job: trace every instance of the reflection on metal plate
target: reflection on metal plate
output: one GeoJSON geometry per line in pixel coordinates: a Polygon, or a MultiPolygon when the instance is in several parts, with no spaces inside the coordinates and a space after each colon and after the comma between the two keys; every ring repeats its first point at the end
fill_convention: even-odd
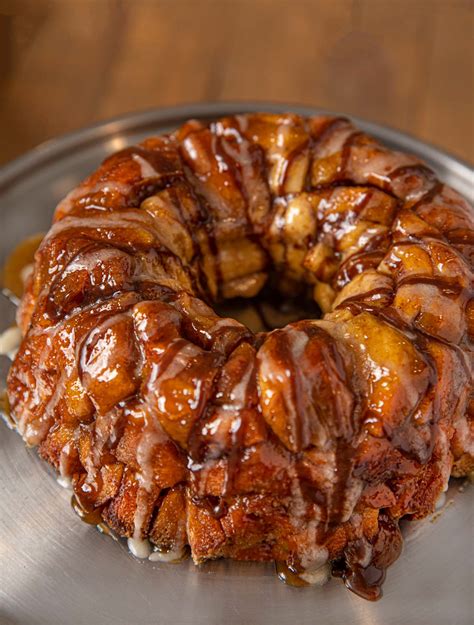
{"type": "MultiPolygon", "coordinates": [[[[277,581],[272,564],[217,561],[196,568],[188,561],[177,564],[141,562],[133,558],[122,546],[79,520],[70,506],[70,493],[59,486],[45,463],[39,460],[34,450],[26,449],[18,435],[0,423],[0,625],[8,625],[232,625],[307,625],[312,624],[399,625],[468,625],[473,617],[473,541],[474,509],[471,486],[459,493],[459,482],[451,485],[446,505],[436,519],[407,524],[404,554],[388,571],[383,600],[373,605],[346,591],[337,579],[322,588],[290,588],[277,581]]],[[[55,204],[108,154],[151,134],[169,131],[190,117],[207,119],[232,113],[254,110],[290,110],[307,115],[319,112],[313,109],[263,103],[188,106],[147,112],[128,116],[50,141],[0,170],[0,263],[18,242],[30,234],[47,230],[55,204]]],[[[358,120],[359,125],[392,146],[421,156],[436,170],[442,179],[467,196],[472,194],[473,173],[468,166],[435,149],[400,133],[358,120]]],[[[0,300],[0,331],[11,323],[12,310],[0,300]]],[[[3,387],[7,364],[0,356],[0,392],[3,387]]]]}

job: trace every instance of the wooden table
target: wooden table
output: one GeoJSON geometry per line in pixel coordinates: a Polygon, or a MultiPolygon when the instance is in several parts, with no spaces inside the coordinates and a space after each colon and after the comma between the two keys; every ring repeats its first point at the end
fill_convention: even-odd
{"type": "Polygon", "coordinates": [[[194,101],[251,99],[273,100],[313,105],[356,115],[402,129],[474,162],[474,71],[474,0],[231,0],[0,0],[0,162],[5,162],[49,137],[128,111],[194,101]]]}

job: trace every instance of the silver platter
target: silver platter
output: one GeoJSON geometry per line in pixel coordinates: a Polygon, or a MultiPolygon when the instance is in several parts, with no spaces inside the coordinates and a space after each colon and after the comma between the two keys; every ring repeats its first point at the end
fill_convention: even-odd
{"type": "MultiPolygon", "coordinates": [[[[471,487],[460,488],[459,480],[451,485],[443,511],[428,520],[406,524],[404,553],[389,570],[382,600],[372,605],[345,590],[338,579],[321,588],[292,588],[279,583],[270,564],[218,561],[196,568],[188,561],[178,564],[160,564],[135,560],[122,545],[80,521],[69,505],[70,494],[59,486],[45,463],[39,460],[34,450],[26,449],[18,435],[0,423],[0,625],[224,625],[316,625],[376,625],[466,625],[473,620],[473,544],[474,508],[471,487]]],[[[48,229],[55,204],[107,155],[152,134],[170,131],[188,118],[210,119],[223,115],[254,110],[281,111],[289,110],[306,115],[322,112],[314,109],[264,103],[229,103],[196,105],[149,111],[122,117],[45,143],[0,170],[0,263],[15,245],[30,234],[48,229]]],[[[473,191],[473,172],[467,165],[434,148],[395,131],[355,119],[361,127],[395,148],[419,155],[439,173],[439,177],[469,198],[473,191]]],[[[0,329],[5,329],[11,322],[13,311],[0,300],[0,329]]],[[[0,356],[0,392],[9,363],[0,356]]]]}

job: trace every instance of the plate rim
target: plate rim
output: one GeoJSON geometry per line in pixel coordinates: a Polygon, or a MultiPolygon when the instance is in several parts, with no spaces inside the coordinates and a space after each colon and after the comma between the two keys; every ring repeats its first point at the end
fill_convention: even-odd
{"type": "Polygon", "coordinates": [[[230,100],[228,101],[209,101],[179,104],[175,106],[155,107],[129,112],[108,118],[53,137],[42,142],[15,158],[0,166],[0,193],[4,192],[10,187],[24,174],[41,167],[69,152],[73,148],[79,149],[119,133],[136,131],[156,123],[167,125],[179,124],[189,118],[210,119],[227,115],[260,111],[275,113],[291,112],[305,116],[324,115],[347,117],[363,130],[397,146],[404,151],[411,152],[450,170],[458,177],[465,180],[467,185],[474,182],[474,169],[468,162],[433,144],[423,141],[408,133],[397,130],[393,127],[375,122],[353,115],[314,106],[301,105],[296,103],[244,100],[230,100]]]}

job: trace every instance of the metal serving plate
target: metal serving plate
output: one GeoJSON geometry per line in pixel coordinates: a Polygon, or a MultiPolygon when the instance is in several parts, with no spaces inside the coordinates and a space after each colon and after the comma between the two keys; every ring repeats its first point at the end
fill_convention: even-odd
{"type": "MultiPolygon", "coordinates": [[[[316,625],[369,625],[373,624],[394,625],[468,625],[473,619],[473,540],[474,510],[471,486],[459,493],[459,480],[450,487],[447,506],[432,519],[407,524],[405,550],[399,560],[389,569],[383,599],[373,605],[346,591],[338,579],[321,588],[291,588],[277,581],[272,564],[217,561],[196,568],[188,561],[178,564],[160,564],[135,560],[122,545],[80,521],[69,505],[70,493],[59,486],[45,463],[39,460],[34,450],[27,449],[18,435],[0,423],[0,625],[244,625],[316,625]]],[[[227,114],[256,110],[277,111],[291,110],[306,115],[322,112],[314,109],[264,103],[233,103],[187,106],[145,112],[123,117],[47,142],[0,170],[0,262],[25,236],[48,229],[55,204],[109,154],[148,135],[170,131],[188,118],[208,119],[227,114]]],[[[473,174],[469,167],[448,155],[393,130],[356,120],[362,128],[398,149],[418,154],[438,172],[441,178],[467,196],[472,195],[473,174]]],[[[10,324],[13,312],[2,299],[0,303],[0,331],[10,324]]],[[[9,363],[0,356],[0,392],[9,363]]]]}

